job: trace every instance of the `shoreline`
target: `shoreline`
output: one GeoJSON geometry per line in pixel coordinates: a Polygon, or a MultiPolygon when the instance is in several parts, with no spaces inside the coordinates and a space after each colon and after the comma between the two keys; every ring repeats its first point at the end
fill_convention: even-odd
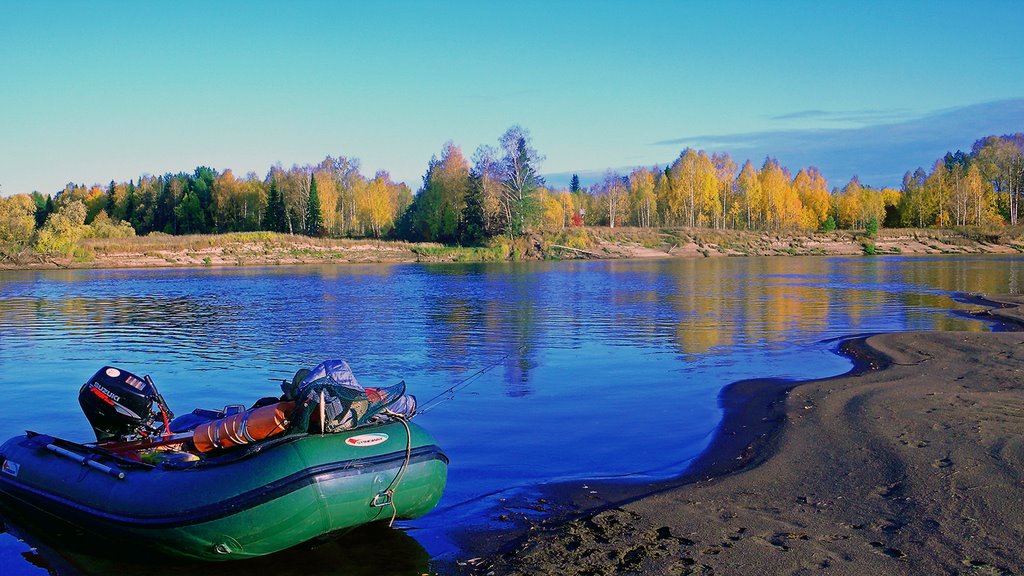
{"type": "MultiPolygon", "coordinates": [[[[918,354],[917,362],[939,360],[936,354],[948,349],[948,340],[963,337],[977,355],[979,349],[1000,357],[1013,354],[1000,349],[1009,341],[1018,344],[1019,332],[979,333],[892,333],[846,339],[839,348],[855,362],[850,371],[839,376],[803,381],[761,379],[733,382],[719,394],[724,416],[710,445],[678,477],[665,481],[629,484],[612,480],[586,483],[604,496],[598,500],[576,483],[546,487],[546,493],[562,510],[540,521],[523,522],[507,531],[468,537],[465,549],[481,553],[486,560],[468,563],[473,574],[523,574],[556,571],[569,574],[565,566],[576,566],[579,574],[656,573],[744,573],[744,561],[748,572],[760,562],[767,567],[799,566],[854,574],[879,569],[892,573],[926,573],[940,567],[947,571],[956,564],[947,554],[929,569],[913,568],[914,548],[904,542],[892,545],[884,536],[902,529],[886,530],[883,522],[858,555],[833,553],[826,542],[849,542],[855,535],[826,536],[819,547],[805,545],[813,541],[802,522],[788,522],[805,531],[773,533],[767,536],[746,536],[747,526],[700,551],[705,542],[695,537],[709,530],[707,523],[720,529],[745,508],[765,508],[772,512],[757,519],[764,523],[787,523],[777,505],[756,497],[765,482],[785,492],[785,486],[764,469],[777,468],[781,460],[796,468],[813,468],[821,456],[813,453],[807,462],[790,462],[796,423],[819,411],[812,397],[836,386],[854,389],[867,382],[898,394],[892,383],[916,377],[902,356],[918,354]],[[706,497],[706,491],[734,505],[746,498],[759,506],[718,507],[698,513],[703,522],[687,520],[706,497]],[[790,540],[795,540],[826,560],[808,564],[790,540]],[[734,562],[728,561],[747,538],[760,542],[734,562]],[[781,565],[773,555],[782,552],[788,557],[781,565]],[[702,523],[704,530],[686,530],[702,523]]],[[[990,298],[969,294],[966,300],[989,308],[981,312],[1008,331],[1024,327],[1024,296],[990,298]]],[[[1006,569],[1006,554],[994,562],[974,558],[965,565],[972,570],[1006,569]]],[[[817,497],[793,496],[799,509],[819,512],[817,497]]],[[[892,493],[915,478],[903,465],[903,477],[879,494],[892,493]]],[[[1024,481],[1008,491],[1018,504],[1024,497],[1024,481]]],[[[963,363],[964,359],[953,350],[943,359],[946,364],[963,363]]],[[[953,467],[948,455],[935,461],[935,468],[953,467]]],[[[864,523],[853,519],[846,531],[863,530],[864,523]]],[[[855,485],[846,501],[854,502],[853,493],[874,488],[855,485]]],[[[1024,569],[1019,553],[1014,565],[1012,548],[1008,565],[1024,569]]],[[[841,464],[836,465],[847,477],[858,473],[841,464]]],[[[1024,519],[1010,530],[1024,536],[1024,519]]],[[[844,500],[843,494],[833,494],[833,504],[844,500]]],[[[1015,391],[1024,392],[1022,376],[1015,391]]],[[[849,445],[861,449],[856,438],[849,445]]]]}
{"type": "Polygon", "coordinates": [[[372,239],[331,239],[272,233],[230,233],[215,235],[177,236],[158,235],[117,239],[83,239],[75,257],[50,257],[32,254],[0,258],[0,270],[212,268],[246,268],[295,265],[393,263],[501,262],[506,261],[655,259],[786,256],[945,255],[1012,255],[1024,253],[1024,240],[1009,232],[1002,237],[987,236],[966,230],[884,229],[871,239],[851,230],[831,232],[758,232],[735,230],[691,229],[577,228],[584,239],[579,247],[561,245],[560,233],[537,234],[513,240],[501,239],[487,247],[466,247],[372,239]]]}

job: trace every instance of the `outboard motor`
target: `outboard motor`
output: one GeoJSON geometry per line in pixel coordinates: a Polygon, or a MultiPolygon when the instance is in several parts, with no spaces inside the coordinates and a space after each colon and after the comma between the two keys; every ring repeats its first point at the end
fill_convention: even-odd
{"type": "Polygon", "coordinates": [[[136,440],[154,435],[166,430],[167,424],[173,416],[149,376],[141,378],[121,369],[105,366],[84,384],[80,390],[79,401],[84,413],[92,426],[99,442],[136,440]]]}

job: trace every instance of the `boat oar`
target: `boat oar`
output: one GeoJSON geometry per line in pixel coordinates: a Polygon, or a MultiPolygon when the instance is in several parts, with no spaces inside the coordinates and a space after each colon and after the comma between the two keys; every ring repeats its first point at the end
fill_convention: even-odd
{"type": "Polygon", "coordinates": [[[120,479],[125,479],[125,474],[121,471],[94,461],[90,458],[52,444],[47,444],[46,447],[50,451],[75,461],[81,464],[103,472],[120,479]]]}
{"type": "Polygon", "coordinates": [[[116,454],[174,444],[179,444],[192,439],[193,435],[193,431],[166,436],[152,437],[124,442],[112,442],[98,443],[95,447],[116,454]]]}

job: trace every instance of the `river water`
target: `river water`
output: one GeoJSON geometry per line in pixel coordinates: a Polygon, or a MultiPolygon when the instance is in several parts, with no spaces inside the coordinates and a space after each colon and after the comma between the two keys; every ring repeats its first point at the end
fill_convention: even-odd
{"type": "MultiPolygon", "coordinates": [[[[448,487],[438,510],[395,531],[376,528],[318,546],[242,564],[246,571],[419,574],[431,559],[459,556],[452,537],[466,531],[501,526],[501,503],[528,499],[539,484],[597,478],[663,478],[679,474],[707,445],[722,415],[716,398],[724,385],[748,377],[811,378],[848,371],[850,362],[835,353],[838,337],[871,332],[918,330],[989,330],[992,326],[966,313],[978,307],[955,300],[959,292],[1020,293],[1024,288],[1024,260],[1012,257],[884,257],[869,258],[785,257],[430,265],[347,265],[229,269],[0,272],[0,442],[29,428],[83,442],[93,438],[76,400],[79,386],[106,363],[152,376],[173,410],[181,414],[197,406],[216,408],[278,393],[278,381],[328,358],[346,358],[364,386],[387,385],[403,380],[422,401],[488,367],[469,387],[416,420],[434,434],[451,459],[448,487]]],[[[0,535],[0,562],[5,574],[82,573],[154,573],[160,566],[125,564],[75,551],[13,528],[0,535]]],[[[188,566],[189,572],[236,573],[240,565],[188,566]]]]}

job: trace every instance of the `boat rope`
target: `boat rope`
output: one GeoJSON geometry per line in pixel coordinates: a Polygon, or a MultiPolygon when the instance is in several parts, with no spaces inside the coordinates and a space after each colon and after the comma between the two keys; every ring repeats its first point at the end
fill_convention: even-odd
{"type": "Polygon", "coordinates": [[[156,403],[163,421],[164,426],[162,436],[167,437],[172,434],[169,429],[170,421],[174,419],[174,414],[170,409],[162,395],[157,390],[155,384],[149,374],[144,377],[144,381],[148,383],[154,392],[156,403]]]}
{"type": "Polygon", "coordinates": [[[319,395],[319,409],[320,431],[320,435],[324,437],[325,431],[325,392],[322,388],[319,395]]]}
{"type": "Polygon", "coordinates": [[[442,402],[454,399],[455,393],[469,386],[485,374],[502,363],[514,354],[521,352],[526,346],[522,345],[490,364],[444,390],[434,397],[424,403],[422,408],[418,408],[414,415],[424,414],[442,402]]]}
{"type": "Polygon", "coordinates": [[[398,473],[389,486],[384,492],[388,497],[392,510],[392,515],[388,525],[390,529],[393,525],[398,513],[394,495],[409,466],[411,459],[412,443],[411,430],[406,418],[401,415],[384,409],[385,414],[401,422],[405,428],[407,434],[407,438],[404,461],[398,473]]]}

